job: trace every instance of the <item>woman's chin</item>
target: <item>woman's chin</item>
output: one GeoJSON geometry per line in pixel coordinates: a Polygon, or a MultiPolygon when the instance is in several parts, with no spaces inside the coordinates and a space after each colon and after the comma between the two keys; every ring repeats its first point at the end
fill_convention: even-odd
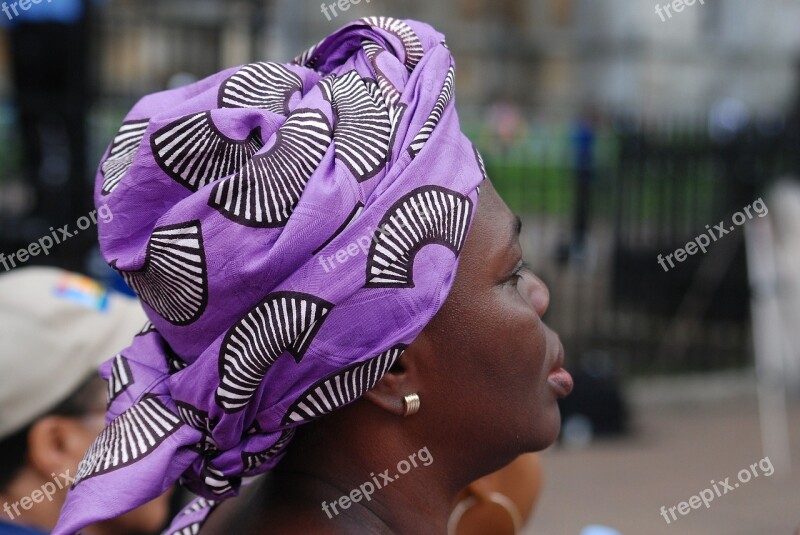
{"type": "Polygon", "coordinates": [[[560,433],[561,425],[561,418],[557,405],[553,411],[549,411],[534,424],[530,438],[528,451],[534,452],[546,449],[556,442],[560,433]]]}

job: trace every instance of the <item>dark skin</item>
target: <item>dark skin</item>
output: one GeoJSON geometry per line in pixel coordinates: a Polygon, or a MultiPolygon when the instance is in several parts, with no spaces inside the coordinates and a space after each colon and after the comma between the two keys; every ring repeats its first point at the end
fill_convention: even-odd
{"type": "Polygon", "coordinates": [[[558,336],[541,321],[550,300],[546,286],[520,263],[519,223],[488,181],[483,184],[477,212],[461,256],[453,287],[442,308],[378,384],[360,400],[317,421],[300,428],[287,453],[262,490],[250,498],[249,517],[237,531],[246,534],[444,534],[456,494],[469,483],[504,466],[523,453],[544,449],[556,440],[560,425],[556,390],[548,380],[548,374],[563,365],[563,350],[558,336]],[[433,460],[428,466],[420,465],[373,494],[370,501],[359,500],[329,519],[320,504],[332,504],[387,468],[395,475],[397,464],[423,448],[427,448],[433,460]],[[403,417],[403,397],[418,392],[422,405],[418,414],[403,417]]]}

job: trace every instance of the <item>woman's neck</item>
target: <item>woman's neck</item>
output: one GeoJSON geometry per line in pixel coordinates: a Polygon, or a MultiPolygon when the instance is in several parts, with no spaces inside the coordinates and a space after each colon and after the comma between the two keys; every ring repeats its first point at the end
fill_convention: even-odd
{"type": "Polygon", "coordinates": [[[267,505],[264,516],[267,525],[285,518],[290,526],[298,518],[308,519],[316,529],[312,532],[393,534],[402,533],[445,533],[447,520],[458,488],[449,491],[434,471],[412,470],[405,474],[397,474],[395,465],[386,472],[353,466],[345,476],[313,473],[282,466],[271,474],[262,494],[267,505]]]}
{"type": "Polygon", "coordinates": [[[386,534],[409,533],[444,534],[453,503],[460,490],[471,481],[513,460],[513,456],[503,461],[496,452],[483,451],[480,444],[452,444],[452,437],[439,433],[421,420],[399,420],[367,403],[357,403],[315,422],[299,427],[286,455],[269,476],[257,508],[263,525],[275,529],[270,533],[365,533],[386,534]]]}
{"type": "Polygon", "coordinates": [[[269,514],[271,523],[275,516],[288,519],[309,518],[317,519],[312,532],[389,534],[396,533],[446,533],[446,524],[456,495],[470,480],[469,475],[462,473],[465,467],[451,451],[437,452],[435,446],[421,448],[417,441],[401,434],[398,426],[391,429],[381,429],[370,441],[345,440],[341,435],[331,440],[329,433],[299,431],[286,456],[270,475],[264,489],[265,519],[269,514]]]}

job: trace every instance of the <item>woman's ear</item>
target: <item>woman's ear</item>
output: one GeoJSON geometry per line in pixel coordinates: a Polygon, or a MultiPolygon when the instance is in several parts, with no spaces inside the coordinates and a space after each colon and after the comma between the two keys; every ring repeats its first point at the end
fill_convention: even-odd
{"type": "Polygon", "coordinates": [[[430,351],[430,342],[424,330],[405,351],[390,369],[378,382],[374,388],[364,394],[363,398],[389,413],[402,417],[404,413],[404,397],[410,394],[417,394],[422,397],[421,391],[423,382],[419,372],[421,359],[427,358],[430,351]]]}

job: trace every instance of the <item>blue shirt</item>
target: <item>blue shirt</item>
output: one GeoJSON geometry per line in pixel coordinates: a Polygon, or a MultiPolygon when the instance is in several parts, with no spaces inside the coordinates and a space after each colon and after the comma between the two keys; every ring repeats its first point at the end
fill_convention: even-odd
{"type": "Polygon", "coordinates": [[[15,523],[9,523],[4,520],[0,519],[0,535],[47,535],[47,532],[42,531],[15,523]]]}

